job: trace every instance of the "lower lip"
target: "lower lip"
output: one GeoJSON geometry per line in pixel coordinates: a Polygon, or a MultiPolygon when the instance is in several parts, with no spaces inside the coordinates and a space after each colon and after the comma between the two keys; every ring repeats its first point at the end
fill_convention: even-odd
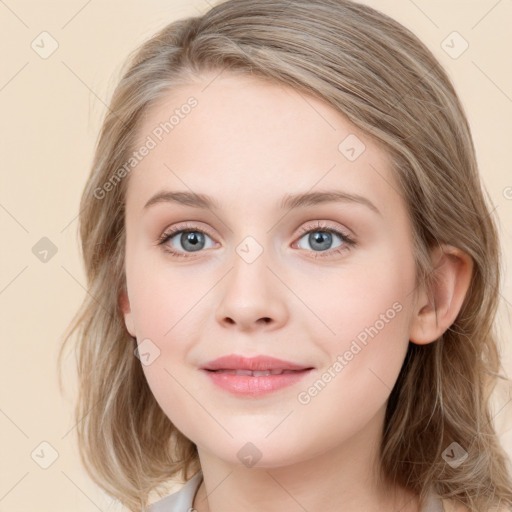
{"type": "Polygon", "coordinates": [[[204,370],[213,383],[219,387],[233,394],[243,396],[258,396],[265,395],[278,390],[292,385],[311,373],[312,369],[308,369],[291,373],[263,376],[238,375],[204,370]]]}

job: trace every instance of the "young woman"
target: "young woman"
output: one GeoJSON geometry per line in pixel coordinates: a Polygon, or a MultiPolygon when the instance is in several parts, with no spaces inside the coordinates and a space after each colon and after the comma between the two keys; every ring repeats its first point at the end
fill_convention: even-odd
{"type": "Polygon", "coordinates": [[[132,56],[113,96],[99,139],[94,164],[80,206],[80,235],[90,291],[66,338],[76,332],[80,397],[76,412],[81,455],[94,481],[131,510],[172,511],[390,511],[510,510],[512,491],[509,461],[494,431],[488,400],[501,367],[494,324],[499,295],[500,259],[497,231],[479,174],[468,121],[448,76],[427,48],[405,27],[370,7],[346,0],[231,0],[215,6],[203,16],[171,22],[132,56]],[[162,499],[163,483],[178,476],[188,481],[179,493],[162,499]],[[152,491],[161,499],[150,506],[152,491]]]}

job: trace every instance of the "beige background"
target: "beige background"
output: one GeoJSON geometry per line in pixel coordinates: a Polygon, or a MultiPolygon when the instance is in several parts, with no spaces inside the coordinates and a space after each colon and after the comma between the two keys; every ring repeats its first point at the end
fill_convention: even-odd
{"type": "MultiPolygon", "coordinates": [[[[2,65],[0,69],[1,149],[0,221],[2,230],[2,264],[0,270],[0,308],[2,323],[2,382],[0,400],[0,444],[1,448],[0,511],[73,511],[120,510],[89,479],[81,467],[75,443],[72,409],[75,389],[71,356],[66,360],[65,370],[67,397],[59,395],[56,377],[56,357],[61,335],[85,293],[84,276],[77,249],[76,232],[79,197],[87,175],[100,122],[121,65],[129,51],[173,19],[203,13],[209,6],[204,0],[115,1],[83,0],[66,1],[0,0],[0,42],[2,65]],[[48,254],[46,263],[39,260],[31,250],[42,237],[48,237],[58,250],[55,255],[48,254]],[[49,36],[38,36],[45,30],[58,42],[58,49],[45,60],[31,47],[32,41],[40,53],[52,49],[49,36]],[[52,449],[41,442],[49,443],[59,457],[45,470],[38,464],[51,462],[52,449]]],[[[502,350],[507,374],[511,374],[512,247],[512,174],[510,170],[510,146],[512,142],[512,75],[508,60],[512,43],[512,3],[504,0],[442,1],[413,0],[381,1],[364,2],[384,11],[414,31],[434,52],[451,76],[466,109],[472,127],[483,179],[492,197],[500,223],[505,267],[500,318],[503,341],[502,350]],[[456,59],[443,49],[448,43],[457,52],[464,42],[456,35],[444,40],[455,30],[470,46],[456,59]]],[[[496,425],[508,453],[512,455],[512,405],[505,390],[500,388],[493,398],[496,425]]]]}

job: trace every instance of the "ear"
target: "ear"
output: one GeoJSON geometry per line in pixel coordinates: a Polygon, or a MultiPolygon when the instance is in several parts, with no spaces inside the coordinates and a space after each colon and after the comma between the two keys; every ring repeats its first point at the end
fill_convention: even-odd
{"type": "Polygon", "coordinates": [[[118,302],[119,300],[119,305],[123,314],[126,327],[129,333],[132,337],[136,337],[136,335],[134,323],[130,305],[127,293],[124,289],[119,295],[118,302]]]}
{"type": "Polygon", "coordinates": [[[409,336],[410,341],[420,345],[432,342],[439,338],[454,322],[461,308],[471,281],[473,266],[472,258],[458,248],[448,245],[441,245],[434,248],[431,255],[434,271],[434,286],[429,292],[423,288],[419,292],[414,315],[411,320],[409,336]]]}

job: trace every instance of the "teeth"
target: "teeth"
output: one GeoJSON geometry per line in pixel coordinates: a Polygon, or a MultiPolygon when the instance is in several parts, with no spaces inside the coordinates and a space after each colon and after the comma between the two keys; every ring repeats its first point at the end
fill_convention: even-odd
{"type": "Polygon", "coordinates": [[[252,375],[252,372],[249,370],[232,370],[234,375],[252,375]]]}

